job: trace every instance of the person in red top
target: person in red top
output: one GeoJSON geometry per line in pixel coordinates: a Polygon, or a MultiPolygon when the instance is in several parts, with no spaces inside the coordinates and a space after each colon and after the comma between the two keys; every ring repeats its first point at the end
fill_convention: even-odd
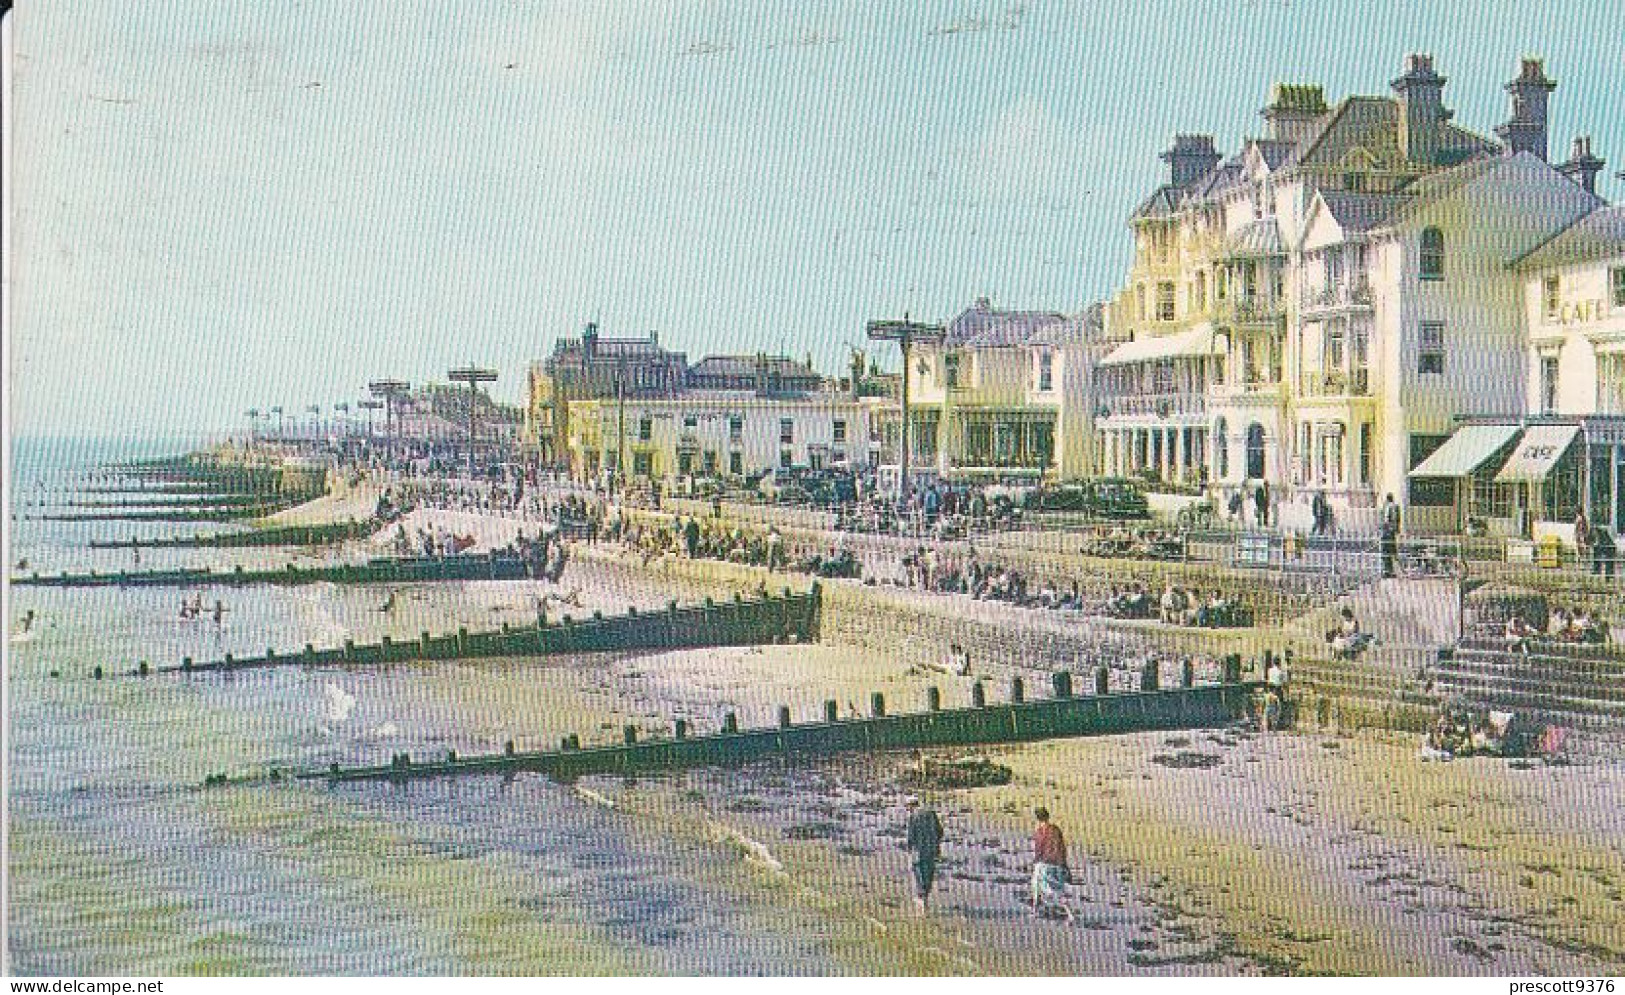
{"type": "Polygon", "coordinates": [[[1034,813],[1038,823],[1033,835],[1034,853],[1034,865],[1032,882],[1033,915],[1041,915],[1049,908],[1058,909],[1070,921],[1073,917],[1071,910],[1065,903],[1065,887],[1069,878],[1066,844],[1062,831],[1050,821],[1050,815],[1045,807],[1037,807],[1034,813]]]}

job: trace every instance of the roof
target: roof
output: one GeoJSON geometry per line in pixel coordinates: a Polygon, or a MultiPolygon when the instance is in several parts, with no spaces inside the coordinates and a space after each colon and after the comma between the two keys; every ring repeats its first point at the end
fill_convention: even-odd
{"type": "Polygon", "coordinates": [[[1225,256],[1264,256],[1285,255],[1286,249],[1275,218],[1269,217],[1251,222],[1226,237],[1224,251],[1225,256]]]}
{"type": "Polygon", "coordinates": [[[1625,257],[1625,205],[1615,205],[1594,210],[1515,261],[1512,265],[1521,269],[1542,269],[1601,259],[1625,257]]]}
{"type": "Polygon", "coordinates": [[[1411,197],[1409,193],[1368,193],[1326,190],[1319,190],[1319,196],[1328,212],[1344,232],[1363,232],[1382,225],[1411,197]]]}
{"type": "Polygon", "coordinates": [[[1249,143],[1257,149],[1266,165],[1273,172],[1279,169],[1283,163],[1287,162],[1296,147],[1296,143],[1284,140],[1264,139],[1254,139],[1249,143]]]}
{"type": "Polygon", "coordinates": [[[754,377],[759,372],[769,375],[799,379],[820,378],[820,374],[803,363],[784,356],[761,356],[752,355],[721,355],[704,357],[689,368],[690,376],[729,377],[754,377]]]}
{"type": "Polygon", "coordinates": [[[1104,304],[1097,303],[1091,305],[1078,315],[1042,326],[1029,337],[1026,344],[1032,346],[1057,346],[1079,345],[1100,340],[1104,327],[1104,304]]]}
{"type": "MultiPolygon", "coordinates": [[[[1364,147],[1381,158],[1387,157],[1399,162],[1403,161],[1398,139],[1398,102],[1391,97],[1351,96],[1338,103],[1321,121],[1315,131],[1296,147],[1286,164],[1289,169],[1313,162],[1324,164],[1340,164],[1347,153],[1356,147],[1364,147]]],[[[1446,160],[1457,160],[1481,153],[1499,153],[1500,146],[1486,138],[1446,122],[1440,144],[1440,158],[1446,160]]]]}
{"type": "Polygon", "coordinates": [[[1047,326],[1064,321],[1066,317],[1058,312],[1040,311],[1009,311],[992,309],[980,303],[964,311],[947,326],[944,345],[953,348],[995,348],[1025,345],[1033,335],[1047,326]]]}
{"type": "Polygon", "coordinates": [[[1131,219],[1170,216],[1178,210],[1181,194],[1180,189],[1169,184],[1164,184],[1158,188],[1134,210],[1131,219]]]}
{"type": "Polygon", "coordinates": [[[1219,355],[1221,351],[1216,343],[1213,326],[1203,323],[1185,331],[1144,337],[1120,345],[1099,362],[1103,366],[1123,365],[1171,358],[1219,355]]]}

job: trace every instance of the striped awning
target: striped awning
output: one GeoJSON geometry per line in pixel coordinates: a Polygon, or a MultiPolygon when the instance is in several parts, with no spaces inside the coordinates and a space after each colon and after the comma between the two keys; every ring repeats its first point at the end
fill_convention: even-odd
{"type": "Polygon", "coordinates": [[[1461,478],[1473,473],[1517,436],[1519,429],[1517,425],[1467,425],[1460,428],[1441,446],[1408,473],[1414,478],[1461,478]]]}

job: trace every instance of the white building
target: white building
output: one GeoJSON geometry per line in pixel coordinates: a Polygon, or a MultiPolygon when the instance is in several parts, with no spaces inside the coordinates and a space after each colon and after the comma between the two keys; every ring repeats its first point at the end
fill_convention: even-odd
{"type": "Polygon", "coordinates": [[[1405,508],[1408,531],[1449,530],[1458,520],[1451,483],[1409,476],[1467,416],[1514,416],[1526,410],[1522,283],[1508,265],[1597,207],[1587,163],[1546,164],[1546,100],[1554,85],[1532,59],[1507,87],[1514,107],[1498,143],[1451,124],[1442,99],[1445,81],[1426,56],[1412,56],[1389,97],[1355,96],[1327,108],[1319,86],[1278,86],[1263,113],[1269,132],[1222,160],[1208,136],[1180,136],[1166,154],[1170,180],[1138,207],[1131,221],[1137,249],[1128,281],[1111,306],[1107,326],[1127,331],[1132,339],[1102,360],[1099,442],[1105,472],[1203,482],[1220,495],[1268,481],[1285,525],[1306,525],[1313,494],[1325,492],[1344,527],[1370,528],[1383,495],[1391,492],[1405,508]]]}
{"type": "Polygon", "coordinates": [[[848,393],[818,392],[796,395],[764,395],[749,391],[694,390],[669,398],[570,401],[569,449],[572,472],[580,480],[593,483],[625,461],[630,480],[675,481],[686,476],[738,480],[778,468],[865,470],[875,464],[882,442],[876,433],[880,420],[879,408],[896,403],[882,398],[854,398],[848,393]]]}

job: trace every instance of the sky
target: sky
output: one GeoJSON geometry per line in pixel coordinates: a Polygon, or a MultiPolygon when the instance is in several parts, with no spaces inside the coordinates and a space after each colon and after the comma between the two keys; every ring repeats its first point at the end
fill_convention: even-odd
{"type": "Polygon", "coordinates": [[[23,435],[131,435],[242,428],[247,410],[354,402],[381,376],[424,382],[470,362],[499,369],[496,397],[520,401],[528,365],[595,318],[605,335],[659,333],[662,344],[690,353],[784,351],[836,374],[871,317],[948,319],[980,295],[1000,306],[1077,311],[1113,292],[1129,261],[1128,213],[1165,175],[1157,155],[1177,132],[1213,133],[1225,154],[1262,129],[1258,113],[1274,81],[1323,83],[1329,99],[1387,91],[1409,51],[1432,52],[1456,123],[1486,135],[1509,114],[1505,83],[1523,55],[1542,55],[1553,79],[1551,153],[1559,160],[1580,132],[1610,164],[1598,192],[1614,201],[1625,191],[1625,2],[1452,2],[1413,0],[924,0],[899,4],[813,0],[550,2],[129,0],[22,1],[14,13],[9,315],[11,431],[23,435]]]}

